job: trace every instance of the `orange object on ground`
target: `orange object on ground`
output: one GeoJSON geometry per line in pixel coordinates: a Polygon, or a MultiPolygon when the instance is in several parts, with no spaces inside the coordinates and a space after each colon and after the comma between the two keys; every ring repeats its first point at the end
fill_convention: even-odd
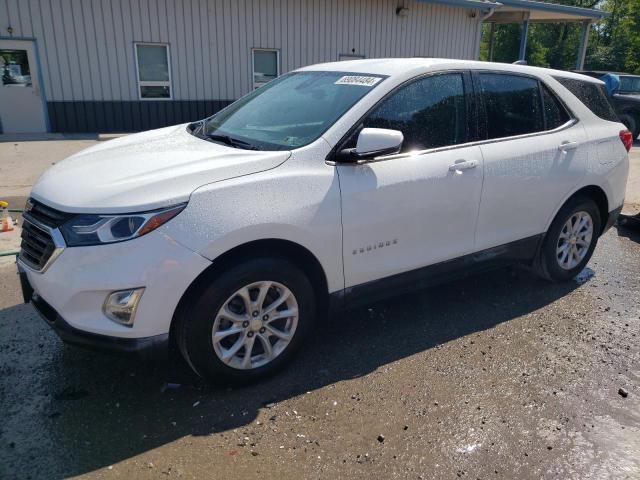
{"type": "Polygon", "coordinates": [[[0,208],[2,208],[2,216],[0,232],[5,232],[14,230],[13,224],[13,220],[9,214],[8,208],[9,204],[5,201],[0,201],[0,208]]]}

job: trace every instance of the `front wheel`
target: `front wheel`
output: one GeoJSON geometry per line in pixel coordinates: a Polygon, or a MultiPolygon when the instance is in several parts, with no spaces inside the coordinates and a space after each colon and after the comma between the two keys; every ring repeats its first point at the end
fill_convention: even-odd
{"type": "Polygon", "coordinates": [[[196,372],[205,379],[215,382],[224,381],[238,383],[248,383],[270,375],[285,365],[299,348],[314,322],[316,309],[313,288],[305,274],[289,261],[277,258],[263,258],[255,260],[249,260],[227,270],[191,299],[191,307],[187,307],[178,320],[177,337],[179,347],[184,357],[196,372]]]}
{"type": "Polygon", "coordinates": [[[561,209],[552,223],[545,237],[537,259],[536,266],[539,274],[548,280],[557,282],[569,280],[581,272],[590,259],[596,246],[601,228],[601,221],[599,209],[593,200],[585,197],[575,197],[567,202],[561,209]]]}

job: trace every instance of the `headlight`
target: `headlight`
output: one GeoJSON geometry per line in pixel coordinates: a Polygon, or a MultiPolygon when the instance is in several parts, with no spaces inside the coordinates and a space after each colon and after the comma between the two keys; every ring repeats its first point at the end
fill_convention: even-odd
{"type": "Polygon", "coordinates": [[[163,209],[140,213],[113,215],[99,215],[81,214],[72,218],[60,228],[68,246],[83,246],[119,242],[135,238],[146,234],[156,229],[174,217],[185,208],[186,204],[163,209]]]}

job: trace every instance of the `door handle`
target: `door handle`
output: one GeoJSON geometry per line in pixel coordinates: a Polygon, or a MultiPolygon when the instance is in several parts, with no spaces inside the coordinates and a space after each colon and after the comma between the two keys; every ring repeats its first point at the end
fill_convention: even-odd
{"type": "Polygon", "coordinates": [[[460,173],[464,170],[475,168],[478,166],[478,162],[475,160],[457,160],[453,164],[449,166],[449,171],[460,172],[460,173]]]}
{"type": "Polygon", "coordinates": [[[566,153],[567,152],[571,150],[574,150],[578,148],[578,142],[566,141],[561,143],[561,145],[557,148],[561,151],[566,153]]]}

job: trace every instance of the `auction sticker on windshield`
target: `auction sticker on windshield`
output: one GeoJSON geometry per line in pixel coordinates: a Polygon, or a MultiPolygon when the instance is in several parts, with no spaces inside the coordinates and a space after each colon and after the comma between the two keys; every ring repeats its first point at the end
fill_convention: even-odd
{"type": "Polygon", "coordinates": [[[375,85],[382,79],[381,77],[365,76],[343,76],[335,82],[335,84],[352,85],[362,86],[366,86],[370,87],[375,85]]]}

